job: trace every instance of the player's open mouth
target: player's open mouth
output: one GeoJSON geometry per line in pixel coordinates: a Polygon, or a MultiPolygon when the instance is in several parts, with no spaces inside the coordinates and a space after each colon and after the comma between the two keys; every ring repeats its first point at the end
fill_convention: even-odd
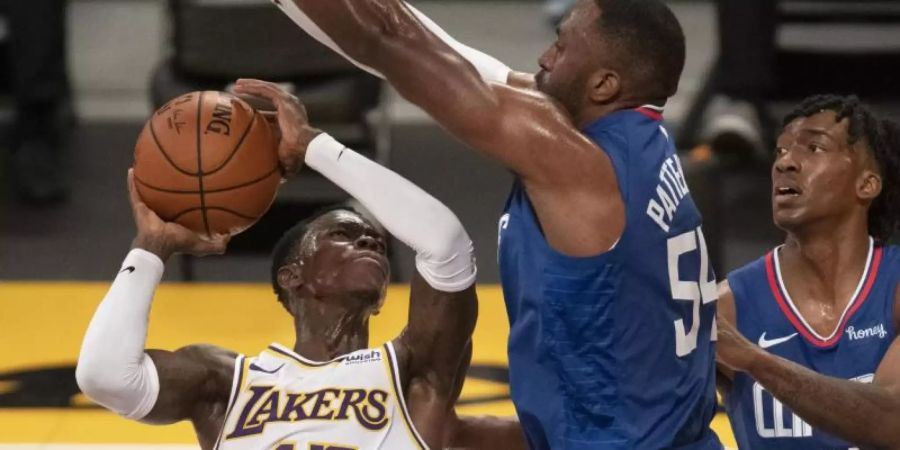
{"type": "Polygon", "coordinates": [[[801,191],[795,188],[791,187],[776,187],[775,192],[776,196],[797,196],[801,195],[801,191]]]}

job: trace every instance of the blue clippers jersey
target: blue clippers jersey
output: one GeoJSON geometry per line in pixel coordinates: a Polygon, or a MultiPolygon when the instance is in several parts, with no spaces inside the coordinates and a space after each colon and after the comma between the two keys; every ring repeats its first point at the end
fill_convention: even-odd
{"type": "Polygon", "coordinates": [[[508,348],[512,397],[531,449],[605,449],[722,448],[709,426],[715,410],[714,349],[711,339],[717,292],[700,226],[701,218],[687,188],[680,162],[656,112],[644,108],[613,113],[592,124],[583,132],[601,147],[611,159],[626,208],[626,228],[615,248],[599,256],[584,258],[567,257],[549,248],[523,186],[516,181],[500,223],[500,271],[511,326],[508,348]]]}
{"type": "MultiPolygon", "coordinates": [[[[808,326],[793,304],[782,282],[776,250],[729,275],[728,279],[736,304],[737,327],[744,336],[771,352],[824,375],[863,382],[871,382],[875,371],[896,334],[892,320],[895,293],[900,272],[900,253],[896,246],[876,247],[872,243],[866,268],[854,296],[844,311],[837,327],[831,336],[821,336],[808,326]]],[[[726,397],[726,406],[739,449],[782,449],[799,450],[848,449],[854,446],[811,427],[746,374],[736,373],[731,390],[726,397]]]]}

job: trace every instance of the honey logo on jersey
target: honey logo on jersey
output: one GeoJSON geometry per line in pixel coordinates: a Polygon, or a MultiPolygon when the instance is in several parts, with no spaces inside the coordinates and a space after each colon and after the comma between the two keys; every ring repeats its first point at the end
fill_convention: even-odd
{"type": "Polygon", "coordinates": [[[388,423],[387,402],[389,395],[386,391],[377,389],[363,389],[327,388],[311,392],[291,392],[277,389],[273,386],[249,386],[250,397],[244,405],[234,428],[225,439],[233,439],[262,433],[268,424],[282,422],[292,423],[310,420],[322,420],[337,421],[354,419],[363,427],[372,431],[382,430],[388,423]]]}
{"type": "Polygon", "coordinates": [[[883,323],[874,326],[862,329],[857,329],[853,326],[847,327],[846,331],[851,341],[866,339],[872,337],[876,337],[883,340],[888,334],[883,323]]]}
{"type": "Polygon", "coordinates": [[[349,365],[372,362],[381,361],[381,351],[372,349],[374,350],[362,353],[356,353],[349,355],[342,359],[342,365],[349,365]]]}

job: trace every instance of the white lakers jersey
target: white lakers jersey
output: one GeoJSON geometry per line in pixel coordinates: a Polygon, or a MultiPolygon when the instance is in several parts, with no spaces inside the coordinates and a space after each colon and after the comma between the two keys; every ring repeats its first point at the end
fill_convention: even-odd
{"type": "Polygon", "coordinates": [[[406,406],[393,346],[389,343],[382,347],[357,351],[328,362],[313,362],[278,344],[272,344],[257,357],[246,357],[242,355],[237,358],[231,396],[224,426],[215,449],[222,450],[391,450],[428,449],[411,423],[406,406]]]}

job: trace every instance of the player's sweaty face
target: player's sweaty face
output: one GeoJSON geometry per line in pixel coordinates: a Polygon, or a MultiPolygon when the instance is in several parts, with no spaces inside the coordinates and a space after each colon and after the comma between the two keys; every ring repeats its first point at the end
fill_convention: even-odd
{"type": "Polygon", "coordinates": [[[305,283],[310,283],[317,293],[325,295],[337,295],[350,292],[383,292],[389,279],[389,266],[386,254],[385,237],[370,224],[358,215],[348,211],[339,210],[325,215],[312,224],[310,232],[304,243],[303,254],[303,276],[305,283]]]}
{"type": "Polygon", "coordinates": [[[856,185],[865,163],[861,153],[866,151],[860,146],[851,146],[848,142],[848,119],[837,122],[835,112],[825,111],[806,117],[798,118],[786,126],[777,141],[775,160],[772,170],[772,197],[773,217],[776,225],[786,230],[828,218],[845,216],[857,204],[856,185]]]}

